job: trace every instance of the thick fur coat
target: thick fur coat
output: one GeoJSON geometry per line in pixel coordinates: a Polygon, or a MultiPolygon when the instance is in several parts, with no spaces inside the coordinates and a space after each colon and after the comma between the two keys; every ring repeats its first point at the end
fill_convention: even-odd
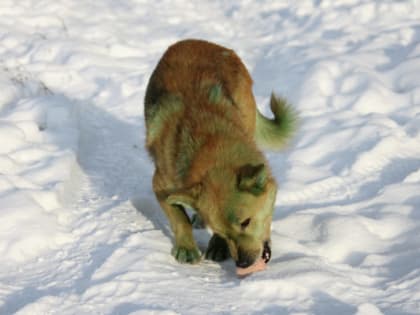
{"type": "Polygon", "coordinates": [[[202,258],[193,237],[191,221],[184,210],[188,207],[195,210],[201,219],[214,232],[205,257],[219,261],[231,256],[239,267],[244,268],[251,265],[263,255],[268,262],[270,250],[270,227],[277,186],[266,160],[258,146],[274,149],[281,148],[293,130],[294,115],[284,101],[272,95],[271,104],[275,119],[267,119],[258,112],[252,92],[252,80],[242,61],[232,50],[202,40],[185,40],[170,46],[159,62],[150,79],[145,98],[145,113],[147,132],[146,144],[156,168],[153,180],[153,189],[160,204],[167,216],[174,234],[175,242],[172,253],[179,262],[197,263],[202,258]]]}

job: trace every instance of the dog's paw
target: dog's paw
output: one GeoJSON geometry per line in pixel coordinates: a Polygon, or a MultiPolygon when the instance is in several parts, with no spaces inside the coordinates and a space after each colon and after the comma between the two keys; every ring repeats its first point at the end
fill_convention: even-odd
{"type": "Polygon", "coordinates": [[[174,246],[171,253],[179,263],[188,263],[193,264],[198,263],[201,259],[201,255],[200,251],[196,248],[191,249],[181,246],[174,246]]]}
{"type": "Polygon", "coordinates": [[[208,259],[219,262],[223,261],[230,257],[230,254],[228,246],[226,242],[223,238],[216,234],[214,234],[210,240],[208,246],[205,256],[206,259],[208,259]]]}

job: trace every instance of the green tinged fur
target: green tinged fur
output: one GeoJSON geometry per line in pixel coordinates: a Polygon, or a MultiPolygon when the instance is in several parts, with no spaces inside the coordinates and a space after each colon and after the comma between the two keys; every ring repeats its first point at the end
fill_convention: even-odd
{"type": "Polygon", "coordinates": [[[216,84],[211,87],[209,93],[209,99],[210,103],[212,103],[217,104],[221,102],[223,95],[222,87],[221,84],[216,84]]]}
{"type": "Polygon", "coordinates": [[[146,114],[147,134],[149,142],[153,142],[156,138],[160,137],[164,128],[167,123],[173,119],[174,114],[183,110],[184,109],[184,105],[181,100],[177,97],[169,94],[161,97],[158,103],[151,105],[146,107],[146,114]],[[164,110],[161,110],[163,106],[164,110]]]}
{"type": "Polygon", "coordinates": [[[294,133],[297,126],[297,114],[285,98],[277,96],[273,93],[271,96],[270,105],[272,111],[274,115],[273,119],[266,118],[257,110],[255,138],[258,144],[265,149],[274,150],[281,150],[294,133]]]}

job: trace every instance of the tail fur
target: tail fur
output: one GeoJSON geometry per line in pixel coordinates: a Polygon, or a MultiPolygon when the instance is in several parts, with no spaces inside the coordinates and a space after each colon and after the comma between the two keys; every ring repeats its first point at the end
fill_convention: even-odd
{"type": "Polygon", "coordinates": [[[292,108],[285,98],[279,97],[272,93],[270,103],[271,110],[274,115],[273,119],[266,118],[257,110],[255,136],[257,144],[264,149],[272,150],[275,151],[283,148],[294,133],[297,126],[297,113],[292,108]]]}

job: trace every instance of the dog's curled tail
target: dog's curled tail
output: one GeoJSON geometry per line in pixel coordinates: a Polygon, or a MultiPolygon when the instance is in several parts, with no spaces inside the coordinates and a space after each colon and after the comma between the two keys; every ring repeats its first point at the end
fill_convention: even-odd
{"type": "Polygon", "coordinates": [[[287,100],[272,93],[271,95],[270,106],[274,115],[273,119],[265,118],[257,109],[256,122],[256,127],[255,136],[257,144],[264,149],[273,150],[275,151],[283,148],[291,137],[295,132],[297,127],[297,114],[295,111],[287,101],[287,100]]]}

